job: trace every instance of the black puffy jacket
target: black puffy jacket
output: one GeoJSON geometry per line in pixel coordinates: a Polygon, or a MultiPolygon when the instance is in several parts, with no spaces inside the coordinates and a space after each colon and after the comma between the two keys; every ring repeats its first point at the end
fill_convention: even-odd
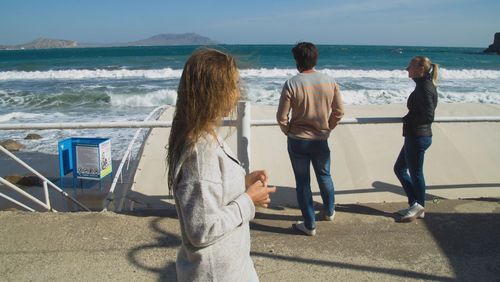
{"type": "Polygon", "coordinates": [[[432,136],[431,124],[434,120],[435,109],[438,101],[438,97],[436,88],[429,75],[428,76],[414,79],[416,86],[413,92],[409,96],[407,102],[407,107],[409,111],[407,115],[403,117],[403,136],[407,137],[428,136],[432,136]]]}

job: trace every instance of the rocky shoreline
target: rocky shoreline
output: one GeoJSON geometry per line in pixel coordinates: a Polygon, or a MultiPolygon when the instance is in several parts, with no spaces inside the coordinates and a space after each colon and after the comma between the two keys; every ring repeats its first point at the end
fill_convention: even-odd
{"type": "Polygon", "coordinates": [[[496,53],[500,55],[500,32],[496,32],[498,33],[495,33],[494,40],[493,44],[489,45],[489,47],[482,52],[487,53],[496,53]]]}

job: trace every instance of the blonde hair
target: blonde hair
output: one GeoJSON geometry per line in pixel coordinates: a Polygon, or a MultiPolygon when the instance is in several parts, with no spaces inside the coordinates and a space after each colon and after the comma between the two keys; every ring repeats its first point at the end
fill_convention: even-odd
{"type": "Polygon", "coordinates": [[[419,66],[423,66],[424,68],[424,73],[429,74],[431,75],[431,79],[434,85],[438,84],[437,83],[439,69],[439,65],[431,62],[429,58],[424,56],[417,56],[412,59],[412,60],[418,63],[419,66]]]}
{"type": "Polygon", "coordinates": [[[207,133],[216,136],[216,126],[222,123],[224,117],[230,114],[239,98],[238,81],[239,77],[236,62],[233,56],[214,49],[201,49],[194,52],[186,62],[179,82],[177,103],[169,139],[167,160],[168,166],[168,181],[169,191],[173,187],[175,168],[183,152],[192,149],[201,136],[207,133]]]}

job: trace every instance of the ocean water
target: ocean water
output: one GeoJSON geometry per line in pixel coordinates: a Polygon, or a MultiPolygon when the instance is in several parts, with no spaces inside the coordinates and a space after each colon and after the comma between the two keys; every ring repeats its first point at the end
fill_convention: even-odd
{"type": "MultiPolygon", "coordinates": [[[[158,105],[174,105],[176,100],[176,90],[185,60],[198,46],[166,46],[162,47],[133,47],[0,51],[0,123],[120,121],[141,121],[158,105]]],[[[320,54],[317,69],[334,77],[340,85],[345,104],[379,104],[404,103],[414,86],[413,80],[408,79],[405,69],[410,59],[417,54],[430,57],[432,61],[441,65],[438,90],[440,103],[500,103],[500,56],[483,54],[480,48],[411,47],[391,46],[347,46],[319,45],[320,54]]],[[[221,45],[216,47],[237,56],[245,99],[257,104],[277,106],[283,82],[297,73],[289,45],[221,45]]],[[[69,137],[112,137],[113,159],[120,159],[136,129],[101,129],[97,130],[57,130],[29,131],[43,135],[43,140],[21,141],[27,146],[25,151],[34,151],[57,155],[57,140],[69,137]]],[[[0,139],[23,139],[27,131],[0,131],[0,139]]]]}

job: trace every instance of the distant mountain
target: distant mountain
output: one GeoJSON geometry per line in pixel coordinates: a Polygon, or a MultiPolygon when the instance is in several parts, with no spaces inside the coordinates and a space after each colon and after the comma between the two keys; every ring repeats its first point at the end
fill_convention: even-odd
{"type": "Polygon", "coordinates": [[[219,43],[206,37],[193,33],[186,33],[184,34],[159,34],[143,40],[124,43],[98,44],[90,43],[80,43],[76,41],[68,40],[62,40],[43,38],[39,38],[29,43],[17,45],[0,45],[0,50],[38,49],[61,48],[90,47],[112,47],[135,46],[157,46],[180,45],[214,45],[219,43]]]}
{"type": "Polygon", "coordinates": [[[213,45],[218,44],[217,42],[212,40],[209,38],[199,35],[195,33],[186,33],[184,34],[162,34],[156,35],[146,39],[132,42],[126,43],[125,42],[126,46],[151,46],[174,45],[213,45]]]}
{"type": "Polygon", "coordinates": [[[78,47],[78,43],[77,41],[67,40],[63,40],[43,38],[38,38],[28,43],[17,45],[8,45],[0,46],[0,49],[11,49],[15,50],[20,49],[38,49],[61,48],[71,48],[78,47]]]}

